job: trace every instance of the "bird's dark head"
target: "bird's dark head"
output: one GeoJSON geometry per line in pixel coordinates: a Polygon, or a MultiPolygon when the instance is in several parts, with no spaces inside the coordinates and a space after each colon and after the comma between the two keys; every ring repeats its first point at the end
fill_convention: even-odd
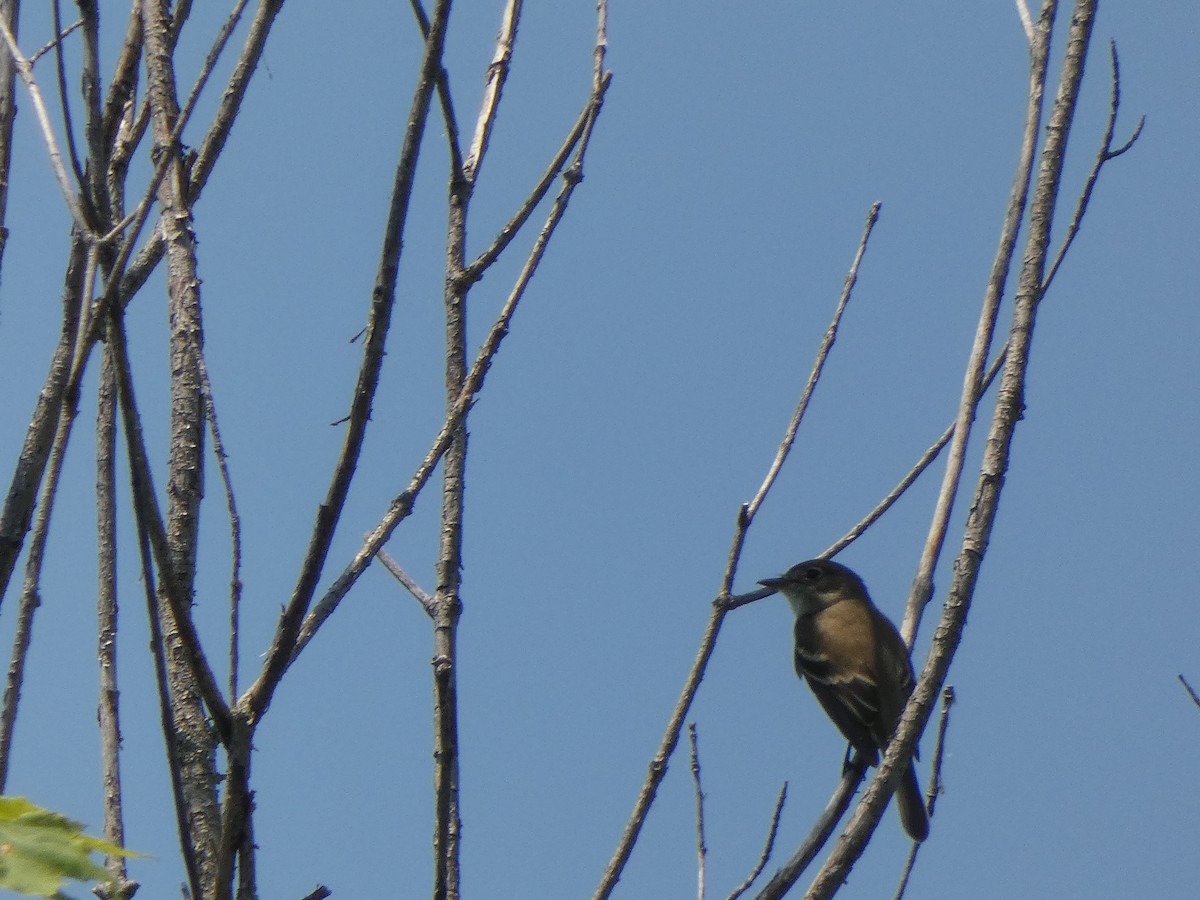
{"type": "Polygon", "coordinates": [[[797,616],[813,614],[842,600],[849,599],[869,600],[866,588],[861,578],[846,566],[827,560],[815,559],[797,564],[778,577],[763,579],[758,583],[769,588],[773,588],[783,594],[797,616]]]}

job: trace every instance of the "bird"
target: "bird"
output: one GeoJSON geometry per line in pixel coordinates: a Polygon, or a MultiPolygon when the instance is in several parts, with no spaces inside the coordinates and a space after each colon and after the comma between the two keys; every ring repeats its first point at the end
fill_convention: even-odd
{"type": "MultiPolygon", "coordinates": [[[[887,747],[915,682],[907,647],[893,623],[873,603],[861,578],[846,566],[827,560],[815,559],[796,564],[780,576],[761,580],[759,584],[777,591],[787,599],[796,617],[794,661],[798,676],[806,682],[833,723],[854,748],[873,765],[878,765],[879,753],[887,747]]],[[[906,832],[916,843],[927,839],[929,822],[912,759],[897,780],[895,790],[900,819],[906,832]]]]}

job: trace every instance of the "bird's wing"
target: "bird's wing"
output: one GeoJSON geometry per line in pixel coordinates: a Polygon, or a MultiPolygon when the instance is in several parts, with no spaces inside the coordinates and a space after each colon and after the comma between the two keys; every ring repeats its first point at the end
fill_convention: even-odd
{"type": "Polygon", "coordinates": [[[855,748],[874,759],[881,743],[876,734],[880,717],[880,696],[874,673],[875,657],[868,610],[856,604],[839,603],[813,616],[802,616],[796,621],[795,664],[797,671],[807,682],[829,717],[855,748]]]}

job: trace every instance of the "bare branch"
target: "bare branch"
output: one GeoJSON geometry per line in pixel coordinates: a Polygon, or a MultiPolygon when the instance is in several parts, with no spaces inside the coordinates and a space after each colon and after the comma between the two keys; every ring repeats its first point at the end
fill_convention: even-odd
{"type": "MultiPolygon", "coordinates": [[[[16,67],[12,55],[0,52],[0,263],[2,263],[8,235],[6,224],[8,192],[10,181],[13,141],[13,128],[16,116],[15,85],[16,67]]],[[[0,17],[4,18],[13,34],[17,31],[20,0],[0,0],[0,17]]]]}
{"type": "Polygon", "coordinates": [[[507,0],[503,14],[494,57],[488,68],[488,75],[480,111],[471,145],[462,168],[464,178],[468,184],[474,185],[487,150],[491,134],[499,108],[501,96],[510,68],[513,47],[523,5],[522,0],[507,0]]]}
{"type": "Polygon", "coordinates": [[[1016,6],[1019,19],[1028,41],[1032,48],[1035,38],[1034,27],[1026,0],[1016,0],[1016,6]]]}
{"type": "Polygon", "coordinates": [[[602,98],[609,82],[603,81],[600,87],[600,93],[591,95],[569,133],[538,182],[515,213],[501,229],[494,241],[468,265],[464,266],[460,277],[464,282],[478,281],[513,240],[547,194],[554,181],[562,172],[567,159],[575,150],[585,131],[595,119],[598,112],[597,95],[602,98]]]}
{"type": "Polygon", "coordinates": [[[217,420],[215,398],[202,347],[199,343],[194,341],[192,346],[205,412],[213,442],[213,450],[221,478],[229,521],[231,546],[229,669],[229,695],[231,704],[236,699],[239,658],[239,624],[242,589],[241,573],[242,557],[241,517],[238,513],[232,479],[228,464],[228,456],[217,420]]]}
{"type": "MultiPolygon", "coordinates": [[[[89,202],[84,190],[86,181],[75,143],[66,78],[64,55],[62,49],[62,41],[58,40],[54,42],[57,80],[61,110],[63,115],[65,136],[67,141],[68,153],[77,184],[80,190],[81,209],[87,210],[89,202]]],[[[62,33],[59,0],[52,0],[51,4],[55,31],[56,35],[62,33]]]]}
{"type": "Polygon", "coordinates": [[[794,443],[797,432],[836,338],[841,318],[850,299],[857,280],[858,269],[865,254],[868,241],[879,216],[881,203],[877,201],[870,208],[857,251],[847,276],[833,317],[824,335],[811,371],[783,440],[758,492],[748,505],[746,515],[749,520],[753,518],[776,479],[794,443]]]}
{"type": "MultiPolygon", "coordinates": [[[[450,158],[450,169],[452,184],[462,179],[463,166],[458,121],[454,110],[449,83],[449,76],[444,66],[439,64],[437,78],[437,91],[445,126],[450,158]]],[[[428,40],[430,25],[426,14],[420,0],[410,0],[410,5],[418,22],[423,42],[428,40]]]]}
{"type": "Polygon", "coordinates": [[[189,599],[183,595],[176,581],[165,529],[156,498],[134,393],[123,326],[119,316],[114,314],[107,334],[113,347],[124,430],[133,486],[135,512],[146,528],[148,542],[158,569],[166,600],[179,630],[182,648],[196,677],[196,682],[215,727],[223,742],[228,740],[231,727],[230,711],[209,667],[189,612],[189,599]]]}
{"type": "Polygon", "coordinates": [[[1030,79],[1024,132],[1016,171],[990,276],[986,287],[974,341],[964,377],[958,411],[940,491],[926,542],[909,595],[900,631],[906,642],[912,646],[924,610],[932,596],[934,571],[943,546],[953,506],[961,481],[968,441],[981,394],[981,388],[998,314],[1027,200],[1041,120],[1051,31],[1058,0],[1047,0],[1039,17],[1035,40],[1032,45],[1030,79]]]}
{"type": "Polygon", "coordinates": [[[364,345],[364,355],[351,405],[351,418],[338,462],[324,501],[320,506],[299,579],[277,627],[262,672],[243,698],[256,721],[268,706],[279,681],[298,648],[297,638],[317,585],[357,465],[383,361],[386,339],[391,319],[401,250],[418,157],[444,45],[450,5],[449,0],[438,0],[404,137],[400,161],[397,166],[381,256],[372,297],[370,319],[364,345]]]}
{"type": "Polygon", "coordinates": [[[1200,696],[1188,681],[1183,674],[1179,674],[1178,679],[1197,707],[1200,708],[1200,696]]]}
{"type": "Polygon", "coordinates": [[[23,682],[25,665],[32,634],[34,614],[41,602],[40,584],[51,515],[54,506],[68,438],[75,413],[73,407],[65,406],[61,410],[46,475],[40,492],[26,567],[26,576],[18,608],[12,648],[0,714],[0,793],[4,792],[7,781],[14,729],[23,682]]]}
{"type": "Polygon", "coordinates": [[[49,52],[60,46],[62,41],[76,30],[80,28],[84,23],[84,19],[79,19],[65,29],[60,32],[57,38],[52,40],[42,47],[37,51],[30,55],[29,59],[30,65],[35,65],[40,58],[49,52]]]}
{"type": "MultiPolygon", "coordinates": [[[[506,302],[481,346],[459,396],[425,458],[421,462],[405,490],[392,501],[388,509],[349,564],[332,584],[306,617],[297,639],[293,659],[298,655],[333,611],[395,529],[411,512],[416,499],[450,445],[456,430],[480,392],[517,307],[545,251],[551,236],[566,210],[571,194],[582,179],[582,163],[590,138],[591,124],[584,129],[574,160],[564,174],[564,185],[553,205],[543,228],[506,302]]],[[[606,77],[593,104],[591,123],[599,113],[609,81],[606,77]]]]}
{"type": "Polygon", "coordinates": [[[783,807],[786,799],[788,784],[784,781],[776,801],[771,818],[767,836],[763,850],[754,868],[746,878],[729,896],[726,900],[736,900],[748,890],[763,871],[772,854],[783,807]]]}
{"type": "Polygon", "coordinates": [[[79,330],[80,313],[90,258],[81,235],[75,233],[71,244],[64,282],[64,306],[62,330],[32,416],[0,516],[0,598],[5,595],[26,535],[32,526],[33,509],[51,451],[64,397],[75,397],[78,393],[67,388],[79,330]]]}
{"type": "Polygon", "coordinates": [[[866,758],[856,753],[849,764],[844,767],[841,778],[825,808],[806,837],[788,861],[780,868],[757,896],[759,900],[775,900],[786,894],[816,857],[831,835],[852,801],[855,793],[865,774],[867,766],[866,758]]]}
{"type": "Polygon", "coordinates": [[[1076,209],[1060,249],[1051,265],[1042,287],[1043,295],[1047,291],[1075,238],[1081,225],[1101,170],[1105,163],[1121,155],[1130,149],[1140,136],[1145,123],[1145,116],[1141,117],[1129,139],[1115,151],[1112,147],[1120,102],[1120,68],[1115,41],[1110,41],[1110,58],[1112,73],[1112,86],[1109,115],[1099,151],[1079,199],[1076,209]]]}
{"type": "Polygon", "coordinates": [[[690,767],[694,788],[696,815],[698,900],[705,900],[705,880],[707,851],[705,837],[704,806],[704,795],[701,783],[701,771],[698,748],[697,726],[693,722],[688,725],[690,748],[690,767]]]}
{"type": "MultiPolygon", "coordinates": [[[[120,759],[121,736],[120,730],[117,671],[117,640],[118,622],[115,457],[115,436],[116,384],[111,352],[106,351],[103,356],[98,395],[96,451],[97,475],[98,633],[99,689],[98,720],[100,734],[105,816],[104,835],[106,840],[118,846],[125,846],[120,759]]],[[[106,890],[106,900],[130,900],[137,885],[128,881],[125,859],[120,855],[106,857],[106,865],[115,883],[106,890]]]]}
{"type": "MultiPolygon", "coordinates": [[[[877,773],[861,799],[847,827],[806,894],[813,900],[829,897],[843,883],[854,861],[861,855],[891,793],[891,780],[899,765],[907,765],[945,679],[962,634],[978,574],[995,519],[1016,426],[1024,412],[1024,388],[1032,336],[1047,261],[1051,224],[1058,195],[1067,139],[1074,114],[1095,12],[1095,0],[1077,0],[1072,16],[1060,85],[1049,121],[1030,208],[1028,235],[1015,302],[1008,354],[976,488],[942,619],[934,636],[931,652],[877,773]]],[[[1053,0],[1048,0],[1038,27],[1047,34],[1054,10],[1053,0]]]]}
{"type": "Polygon", "coordinates": [[[23,56],[5,17],[0,14],[0,32],[17,69],[29,91],[48,152],[51,166],[69,211],[77,227],[85,234],[90,234],[90,229],[79,203],[79,199],[73,190],[54,136],[48,112],[34,76],[30,62],[23,56]]]}
{"type": "Polygon", "coordinates": [[[772,486],[795,438],[796,430],[836,336],[837,325],[848,302],[869,235],[877,219],[879,208],[878,202],[870,210],[863,236],[834,313],[833,319],[818,350],[812,372],[791,419],[783,441],[753,501],[739,507],[721,590],[713,604],[712,612],[697,653],[656,754],[652,760],[632,812],[612,857],[593,896],[594,900],[603,900],[611,894],[629,858],[678,742],[682,724],[694,699],[714,649],[725,615],[732,609],[774,593],[766,589],[735,597],[730,593],[744,541],[755,514],[772,486]]]}
{"type": "MultiPolygon", "coordinates": [[[[184,890],[184,896],[197,897],[203,896],[197,857],[197,851],[187,816],[188,808],[182,776],[180,739],[173,722],[165,646],[161,625],[162,618],[154,570],[154,556],[147,522],[135,514],[142,578],[151,638],[150,647],[154,662],[155,680],[159,701],[160,727],[164,740],[168,772],[171,779],[173,805],[176,817],[176,827],[190,892],[184,890]]],[[[138,480],[131,467],[131,480],[135,486],[138,480]]],[[[118,376],[118,393],[121,381],[118,376]]],[[[116,356],[114,351],[114,369],[116,356]]]]}
{"type": "MultiPolygon", "coordinates": [[[[952,686],[947,685],[942,692],[942,705],[937,732],[928,789],[926,806],[928,815],[932,818],[934,807],[942,788],[942,769],[951,708],[955,701],[955,692],[952,686]]],[[[901,900],[907,888],[922,843],[913,841],[893,900],[901,900]]]]}
{"type": "MultiPolygon", "coordinates": [[[[937,440],[929,447],[912,468],[888,494],[859,522],[827,549],[820,554],[820,558],[831,558],[844,549],[859,537],[871,526],[902,496],[937,457],[953,435],[956,422],[952,422],[937,440]]],[[[1005,346],[990,366],[980,386],[978,400],[985,394],[1003,365],[1007,350],[1005,346]]]]}
{"type": "Polygon", "coordinates": [[[435,604],[434,597],[420,587],[388,552],[382,548],[376,552],[376,557],[384,567],[420,604],[426,613],[432,618],[434,614],[435,604]]]}

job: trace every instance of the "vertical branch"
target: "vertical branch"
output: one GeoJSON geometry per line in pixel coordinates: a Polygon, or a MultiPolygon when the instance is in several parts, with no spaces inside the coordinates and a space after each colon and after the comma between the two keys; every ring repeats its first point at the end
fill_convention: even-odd
{"type": "MultiPolygon", "coordinates": [[[[468,375],[467,338],[467,295],[472,282],[461,277],[466,265],[466,224],[472,191],[497,111],[502,88],[506,78],[522,4],[520,0],[508,0],[471,148],[461,169],[452,171],[448,194],[447,251],[444,299],[445,315],[445,398],[447,419],[455,421],[444,457],[440,543],[437,565],[437,583],[433,606],[434,648],[433,660],[434,694],[435,825],[434,830],[434,898],[458,898],[461,831],[456,669],[457,661],[457,626],[462,610],[460,594],[462,559],[463,512],[468,435],[465,416],[455,417],[455,409],[468,375]]],[[[448,96],[442,106],[448,116],[451,109],[448,96]]]]}
{"type": "MultiPolygon", "coordinates": [[[[434,610],[434,682],[435,836],[435,899],[459,897],[459,851],[461,832],[458,783],[458,743],[456,677],[456,630],[462,607],[459,592],[461,582],[463,507],[467,445],[466,417],[459,417],[443,460],[442,520],[434,610]]],[[[466,291],[450,286],[446,296],[446,373],[447,416],[452,416],[466,376],[466,291]]],[[[461,264],[462,256],[450,256],[449,266],[461,264]]]]}
{"type": "Polygon", "coordinates": [[[706,864],[707,850],[705,834],[704,805],[705,796],[702,789],[701,772],[699,757],[697,728],[694,722],[688,725],[690,749],[690,767],[694,788],[696,817],[697,847],[697,900],[705,900],[706,890],[706,864]]]}
{"type": "MultiPolygon", "coordinates": [[[[143,19],[148,97],[157,159],[169,160],[157,195],[162,211],[161,227],[167,247],[167,284],[170,327],[170,437],[167,482],[166,536],[170,570],[182,607],[180,614],[189,616],[193,593],[203,476],[205,415],[195,349],[202,346],[201,308],[191,211],[186,198],[186,179],[180,147],[172,139],[179,114],[173,59],[174,32],[167,0],[143,0],[143,19]]],[[[221,826],[217,799],[216,738],[206,718],[203,701],[192,672],[181,651],[182,639],[174,608],[161,602],[163,638],[166,642],[173,725],[181,736],[184,793],[194,837],[200,878],[205,897],[219,896],[221,859],[217,841],[221,826]]]]}
{"type": "MultiPolygon", "coordinates": [[[[0,271],[2,266],[8,235],[6,219],[9,180],[11,168],[13,127],[16,113],[15,92],[16,69],[14,59],[10,53],[0,53],[0,271]]],[[[20,0],[0,0],[0,14],[10,31],[15,34],[18,29],[20,0]]]]}
{"type": "Polygon", "coordinates": [[[133,0],[125,37],[119,52],[104,100],[100,128],[104,150],[108,155],[104,171],[96,176],[104,178],[110,221],[122,218],[125,212],[125,184],[129,161],[144,132],[144,127],[137,127],[135,100],[143,45],[141,10],[141,0],[133,0]]]}
{"type": "Polygon", "coordinates": [[[109,224],[112,219],[112,209],[107,193],[106,173],[111,146],[104,136],[99,50],[99,13],[97,0],[76,0],[81,14],[82,42],[81,85],[85,108],[85,136],[89,161],[86,183],[83,188],[100,221],[109,224]]]}
{"type": "Polygon", "coordinates": [[[63,47],[64,34],[62,29],[59,0],[51,0],[55,39],[53,43],[60,105],[63,117],[63,128],[72,169],[81,193],[81,204],[84,211],[88,212],[89,200],[86,194],[87,184],[76,146],[67,87],[63,47]]]}
{"type": "MultiPolygon", "coordinates": [[[[117,561],[115,482],[115,443],[116,379],[111,350],[106,350],[103,356],[98,395],[96,460],[97,467],[98,637],[99,686],[98,722],[100,735],[104,807],[104,838],[117,846],[124,846],[123,801],[120,765],[121,742],[117,677],[118,600],[116,579],[117,561]]],[[[130,900],[137,888],[137,884],[128,881],[125,859],[120,856],[107,857],[106,864],[113,878],[113,884],[105,889],[105,900],[130,900]]]]}
{"type": "MultiPolygon", "coordinates": [[[[189,823],[182,773],[180,736],[173,727],[169,679],[162,631],[160,625],[162,618],[154,574],[152,542],[146,517],[138,511],[135,515],[142,576],[150,634],[150,647],[154,662],[155,680],[159,703],[160,726],[163,737],[168,772],[171,782],[177,832],[191,897],[202,897],[196,851],[189,823]]],[[[134,455],[130,453],[130,473],[132,487],[135,497],[142,489],[134,455]]],[[[116,345],[115,334],[120,325],[114,320],[109,339],[116,345]]],[[[129,414],[122,399],[122,412],[128,433],[129,414]]],[[[119,380],[122,376],[120,360],[115,360],[119,380]]],[[[113,356],[117,357],[119,350],[114,345],[113,356]]]]}

